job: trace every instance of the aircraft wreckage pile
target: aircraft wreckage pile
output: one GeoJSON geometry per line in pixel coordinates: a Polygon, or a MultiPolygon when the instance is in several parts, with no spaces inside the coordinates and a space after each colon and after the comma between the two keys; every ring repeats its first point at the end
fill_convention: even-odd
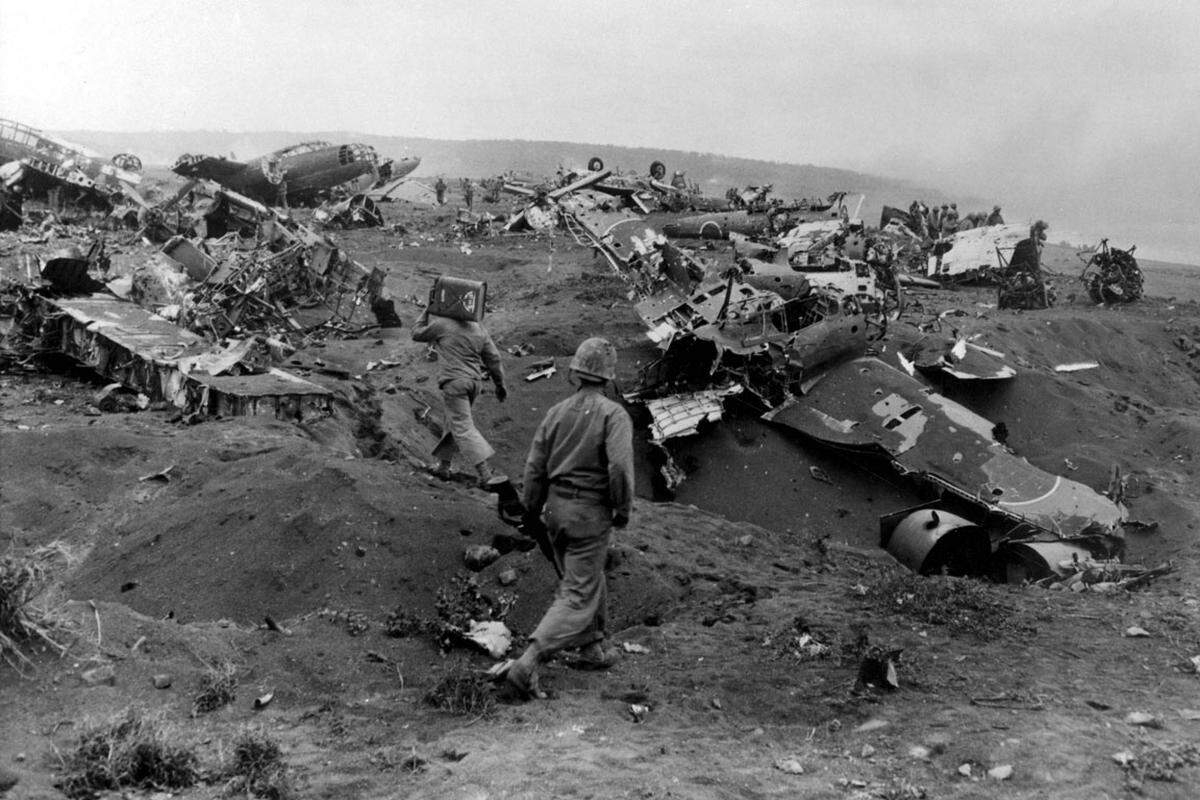
{"type": "MultiPolygon", "coordinates": [[[[1017,375],[995,351],[964,339],[898,353],[898,369],[873,356],[871,346],[904,310],[904,285],[935,287],[968,279],[994,282],[1000,307],[1039,308],[1054,301],[1039,264],[1044,223],[1028,231],[979,214],[931,225],[931,213],[918,201],[907,212],[886,207],[878,230],[867,230],[841,191],[823,199],[786,203],[770,198],[771,186],[729,192],[724,200],[705,198],[678,173],[669,184],[658,161],[647,177],[615,175],[595,158],[584,171],[562,172],[553,183],[538,185],[506,177],[484,182],[489,194],[514,193],[524,202],[508,216],[459,212],[457,236],[565,230],[582,246],[593,248],[624,283],[648,337],[662,352],[626,399],[646,405],[667,488],[683,480],[666,444],[720,418],[730,397],[757,409],[767,421],[822,446],[879,463],[912,482],[929,501],[881,518],[881,545],[914,571],[1101,586],[1135,582],[1155,573],[1120,564],[1127,516],[1117,483],[1105,494],[1037,468],[1008,449],[1005,430],[922,384],[916,372],[972,381],[1005,381],[1017,375]],[[663,227],[672,238],[730,239],[734,247],[734,265],[720,269],[646,225],[645,213],[663,210],[699,212],[663,227]]],[[[98,280],[107,272],[103,241],[93,241],[89,251],[55,253],[39,265],[37,287],[19,289],[6,349],[12,359],[61,352],[153,401],[171,402],[193,415],[265,413],[296,419],[329,410],[331,392],[274,366],[296,350],[326,336],[352,333],[355,311],[369,307],[384,327],[396,318],[383,295],[383,274],[352,261],[329,239],[267,205],[297,190],[320,192],[300,182],[282,192],[285,159],[319,159],[331,146],[309,142],[248,165],[205,157],[181,157],[176,172],[225,184],[190,182],[172,198],[134,213],[139,235],[163,245],[155,257],[137,268],[123,292],[98,280]],[[231,183],[259,194],[245,197],[231,183]]],[[[1132,302],[1141,295],[1141,274],[1131,253],[1100,244],[1080,277],[1095,303],[1132,302]]],[[[318,209],[316,220],[333,225],[378,224],[383,218],[369,195],[348,194],[318,209]]],[[[336,155],[349,166],[375,165],[369,154],[352,148],[336,155]]]]}
{"type": "Polygon", "coordinates": [[[353,332],[351,319],[359,309],[378,307],[384,276],[353,261],[327,238],[269,208],[229,190],[218,189],[170,227],[160,221],[141,234],[158,239],[171,234],[160,250],[125,278],[104,283],[108,265],[103,238],[94,239],[87,250],[76,246],[53,252],[41,262],[36,281],[15,289],[13,325],[3,344],[9,359],[22,360],[48,353],[62,353],[151,402],[167,402],[179,407],[189,416],[267,414],[294,420],[329,411],[332,395],[328,390],[275,366],[297,350],[323,338],[353,332]]]}
{"type": "MultiPolygon", "coordinates": [[[[1017,239],[1015,225],[970,227],[927,241],[894,216],[872,234],[848,212],[843,192],[821,201],[768,206],[758,221],[751,211],[721,212],[683,220],[665,229],[676,235],[733,239],[737,266],[717,275],[691,252],[645,226],[646,192],[611,185],[608,171],[598,168],[555,190],[539,192],[505,223],[504,230],[566,228],[580,244],[594,248],[629,287],[635,310],[662,356],[643,371],[640,386],[626,399],[644,403],[651,414],[650,438],[661,450],[665,485],[672,489],[683,476],[666,449],[667,440],[696,433],[703,423],[719,420],[729,397],[758,406],[767,420],[806,439],[854,457],[882,462],[931,500],[881,518],[881,545],[916,572],[990,577],[997,580],[1059,582],[1076,588],[1125,586],[1163,572],[1120,564],[1128,515],[1115,486],[1106,494],[1037,468],[1007,447],[1004,429],[930,389],[915,377],[917,369],[963,380],[1004,381],[1017,375],[998,352],[964,340],[899,355],[900,370],[867,353],[903,310],[903,284],[934,287],[965,278],[997,281],[1000,303],[1035,309],[1051,303],[1040,268],[1038,228],[1017,239]],[[901,269],[906,255],[928,264],[924,275],[901,269]],[[1041,302],[1022,296],[1016,286],[1032,286],[1041,302]]],[[[1141,279],[1131,255],[1103,245],[1088,263],[1082,279],[1096,301],[1130,302],[1140,296],[1141,279]]]]}

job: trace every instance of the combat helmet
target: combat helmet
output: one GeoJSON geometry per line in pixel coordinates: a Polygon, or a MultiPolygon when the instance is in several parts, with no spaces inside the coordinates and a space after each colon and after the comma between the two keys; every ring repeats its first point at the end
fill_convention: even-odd
{"type": "Polygon", "coordinates": [[[571,362],[570,369],[586,382],[600,383],[615,379],[617,356],[616,349],[608,340],[598,337],[591,337],[582,342],[577,349],[571,362]]]}

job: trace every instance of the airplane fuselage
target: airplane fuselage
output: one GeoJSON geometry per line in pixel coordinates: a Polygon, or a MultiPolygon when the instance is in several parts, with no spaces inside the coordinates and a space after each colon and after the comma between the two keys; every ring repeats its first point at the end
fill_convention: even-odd
{"type": "MultiPolygon", "coordinates": [[[[377,176],[380,167],[378,155],[371,146],[357,143],[337,145],[321,142],[309,142],[286,148],[247,162],[239,162],[221,157],[183,155],[174,165],[173,171],[185,177],[213,180],[225,187],[264,203],[273,204],[278,203],[285,191],[289,202],[305,203],[322,199],[320,195],[332,188],[368,176],[377,176]]],[[[403,159],[405,174],[415,168],[420,159],[403,159]]]]}

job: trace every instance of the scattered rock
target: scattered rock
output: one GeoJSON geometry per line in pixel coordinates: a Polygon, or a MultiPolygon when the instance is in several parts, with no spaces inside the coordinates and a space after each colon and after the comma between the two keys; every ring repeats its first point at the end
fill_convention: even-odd
{"type": "Polygon", "coordinates": [[[909,748],[908,753],[909,757],[920,760],[926,760],[930,757],[931,753],[930,749],[921,745],[914,745],[909,748]]]}
{"type": "Polygon", "coordinates": [[[492,547],[487,545],[473,545],[465,550],[463,556],[464,565],[471,571],[477,572],[482,570],[499,559],[501,555],[499,551],[492,547]]]}
{"type": "Polygon", "coordinates": [[[865,758],[869,758],[875,754],[876,750],[872,745],[868,744],[864,744],[860,753],[860,757],[865,758]]]}
{"type": "Polygon", "coordinates": [[[1178,709],[1178,713],[1184,720],[1191,721],[1200,721],[1200,710],[1190,709],[1178,709]]]}
{"type": "Polygon", "coordinates": [[[1133,638],[1150,637],[1151,635],[1148,631],[1143,628],[1136,626],[1132,626],[1125,629],[1124,634],[1125,637],[1133,638]]]}
{"type": "Polygon", "coordinates": [[[738,546],[746,547],[750,546],[753,542],[753,536],[748,534],[742,536],[737,539],[738,546]]]}
{"type": "Polygon", "coordinates": [[[110,664],[105,664],[87,670],[81,673],[80,677],[86,685],[93,687],[101,685],[115,685],[115,668],[110,664]]]}
{"type": "Polygon", "coordinates": [[[517,581],[517,572],[513,569],[507,569],[500,572],[497,576],[497,580],[500,585],[505,586],[511,585],[517,581]]]}
{"type": "Polygon", "coordinates": [[[1112,760],[1123,768],[1130,766],[1135,759],[1134,754],[1128,751],[1121,751],[1111,755],[1112,760]]]}
{"type": "Polygon", "coordinates": [[[1147,712],[1135,711],[1127,714],[1124,720],[1127,724],[1138,726],[1154,728],[1162,728],[1162,723],[1153,715],[1147,712]]]}
{"type": "Polygon", "coordinates": [[[774,764],[775,768],[789,774],[803,774],[805,771],[799,760],[793,757],[777,759],[774,764]]]}
{"type": "Polygon", "coordinates": [[[648,654],[651,652],[649,648],[640,644],[632,642],[622,642],[622,648],[626,653],[641,654],[648,654]]]}
{"type": "Polygon", "coordinates": [[[723,707],[721,700],[718,698],[711,698],[710,703],[711,707],[720,711],[723,707]]]}
{"type": "Polygon", "coordinates": [[[356,545],[355,552],[356,556],[361,558],[366,556],[367,552],[366,548],[361,545],[356,545]]]}
{"type": "Polygon", "coordinates": [[[854,729],[855,732],[860,733],[870,732],[888,727],[891,723],[886,720],[875,718],[862,723],[854,729]]]}
{"type": "Polygon", "coordinates": [[[1001,781],[1010,779],[1013,773],[1013,766],[1005,764],[1007,765],[999,765],[988,770],[988,777],[994,780],[1001,781]]]}
{"type": "Polygon", "coordinates": [[[970,777],[972,773],[972,768],[970,763],[963,763],[958,767],[957,772],[961,775],[965,777],[970,777]]]}
{"type": "Polygon", "coordinates": [[[168,674],[155,674],[152,678],[153,687],[160,690],[170,688],[172,684],[172,677],[168,674]]]}

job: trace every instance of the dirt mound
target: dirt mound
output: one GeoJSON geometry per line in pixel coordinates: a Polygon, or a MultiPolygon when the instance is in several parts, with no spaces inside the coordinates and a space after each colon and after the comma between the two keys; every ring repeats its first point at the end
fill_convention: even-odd
{"type": "MultiPolygon", "coordinates": [[[[28,447],[29,433],[5,433],[5,458],[27,451],[19,466],[22,479],[6,491],[5,524],[31,541],[60,538],[95,544],[67,585],[70,596],[118,601],[154,618],[170,615],[181,621],[229,618],[243,623],[302,615],[324,608],[358,610],[379,621],[396,606],[431,615],[437,592],[461,567],[464,548],[511,531],[496,518],[490,495],[432,479],[408,466],[344,456],[331,460],[328,449],[291,425],[245,420],[212,423],[196,428],[174,428],[154,420],[159,430],[95,427],[38,435],[38,447],[28,447]],[[165,479],[138,480],[170,467],[165,479]]],[[[668,616],[681,586],[654,574],[639,551],[621,548],[612,566],[615,624],[622,627],[668,616]]],[[[520,597],[512,619],[519,629],[531,630],[555,585],[552,572],[537,553],[510,553],[479,576],[482,584],[496,588],[495,577],[503,569],[516,569],[518,581],[508,589],[520,597]]],[[[4,466],[11,476],[19,467],[13,460],[4,466]]]]}

